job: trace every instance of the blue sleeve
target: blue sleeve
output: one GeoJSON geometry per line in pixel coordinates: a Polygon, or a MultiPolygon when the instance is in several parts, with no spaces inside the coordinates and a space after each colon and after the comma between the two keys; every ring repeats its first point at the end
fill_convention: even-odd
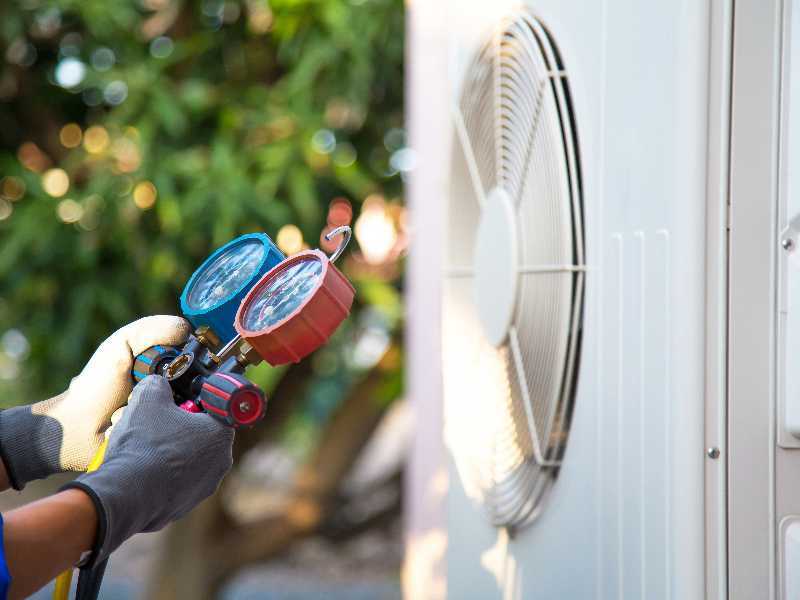
{"type": "Polygon", "coordinates": [[[6,560],[3,530],[3,521],[2,514],[0,514],[0,600],[6,600],[9,586],[10,585],[11,579],[6,560]]]}

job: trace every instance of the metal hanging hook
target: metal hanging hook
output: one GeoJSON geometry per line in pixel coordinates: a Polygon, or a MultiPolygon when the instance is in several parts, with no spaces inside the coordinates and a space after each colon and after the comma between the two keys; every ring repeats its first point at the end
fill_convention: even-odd
{"type": "Polygon", "coordinates": [[[324,236],[327,241],[329,241],[334,237],[341,234],[343,238],[338,247],[329,258],[329,262],[334,263],[341,255],[350,241],[352,234],[352,229],[348,226],[339,226],[330,231],[324,236]]]}

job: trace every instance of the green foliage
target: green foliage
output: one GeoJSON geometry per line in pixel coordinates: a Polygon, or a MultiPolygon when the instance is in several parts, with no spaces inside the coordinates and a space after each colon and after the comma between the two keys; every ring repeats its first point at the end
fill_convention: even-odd
{"type": "MultiPolygon", "coordinates": [[[[389,169],[390,146],[383,139],[389,129],[402,127],[403,0],[269,0],[227,1],[130,0],[26,0],[0,6],[0,176],[20,178],[26,189],[21,199],[0,198],[0,217],[11,208],[11,215],[0,221],[0,335],[12,327],[23,332],[31,344],[19,378],[34,397],[62,389],[99,342],[118,326],[144,314],[177,313],[177,298],[188,276],[209,252],[238,234],[254,231],[274,233],[286,223],[297,224],[311,248],[317,246],[331,200],[340,195],[352,200],[357,217],[359,204],[371,192],[394,198],[402,192],[400,178],[389,169]],[[67,171],[71,187],[56,198],[44,189],[42,164],[34,171],[23,144],[34,142],[34,158],[67,171]],[[56,84],[70,56],[86,66],[82,81],[69,90],[56,84]],[[85,132],[82,144],[68,150],[58,138],[62,127],[73,121],[85,132]],[[158,192],[154,203],[147,194],[149,181],[158,192]],[[333,145],[324,145],[329,131],[336,137],[333,145]]],[[[389,312],[400,313],[389,283],[374,281],[369,294],[389,312]]]]}

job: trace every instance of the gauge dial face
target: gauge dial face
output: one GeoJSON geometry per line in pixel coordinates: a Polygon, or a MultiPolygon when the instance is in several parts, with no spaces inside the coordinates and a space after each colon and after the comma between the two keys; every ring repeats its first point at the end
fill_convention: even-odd
{"type": "Polygon", "coordinates": [[[276,276],[261,290],[257,294],[245,309],[241,324],[246,331],[257,332],[266,329],[282,321],[296,310],[313,292],[317,288],[323,269],[321,261],[312,258],[300,261],[283,270],[276,276]]]}
{"type": "Polygon", "coordinates": [[[190,310],[199,311],[209,310],[222,302],[238,291],[257,271],[263,260],[265,252],[265,246],[261,241],[252,239],[232,247],[223,253],[207,266],[193,284],[186,301],[190,310]]]}

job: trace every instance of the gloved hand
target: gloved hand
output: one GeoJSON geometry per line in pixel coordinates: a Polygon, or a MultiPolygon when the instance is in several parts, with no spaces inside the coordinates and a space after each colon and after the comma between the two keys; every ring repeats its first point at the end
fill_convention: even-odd
{"type": "Polygon", "coordinates": [[[46,477],[57,472],[85,470],[98,448],[114,411],[125,404],[133,386],[131,371],[135,356],[154,345],[182,345],[190,334],[190,325],[182,318],[171,316],[153,316],[143,318],[127,325],[116,332],[100,345],[83,370],[71,383],[67,391],[54,398],[31,405],[16,407],[0,412],[0,452],[12,486],[19,491],[29,481],[46,477]]]}
{"type": "Polygon", "coordinates": [[[99,517],[98,537],[91,563],[98,564],[127,539],[136,533],[157,531],[172,521],[181,517],[214,492],[232,464],[232,448],[234,431],[204,413],[189,413],[175,405],[169,383],[162,377],[153,375],[144,379],[135,387],[128,404],[111,432],[104,462],[97,471],[83,474],[61,489],[78,488],[86,492],[94,501],[99,517]]]}

